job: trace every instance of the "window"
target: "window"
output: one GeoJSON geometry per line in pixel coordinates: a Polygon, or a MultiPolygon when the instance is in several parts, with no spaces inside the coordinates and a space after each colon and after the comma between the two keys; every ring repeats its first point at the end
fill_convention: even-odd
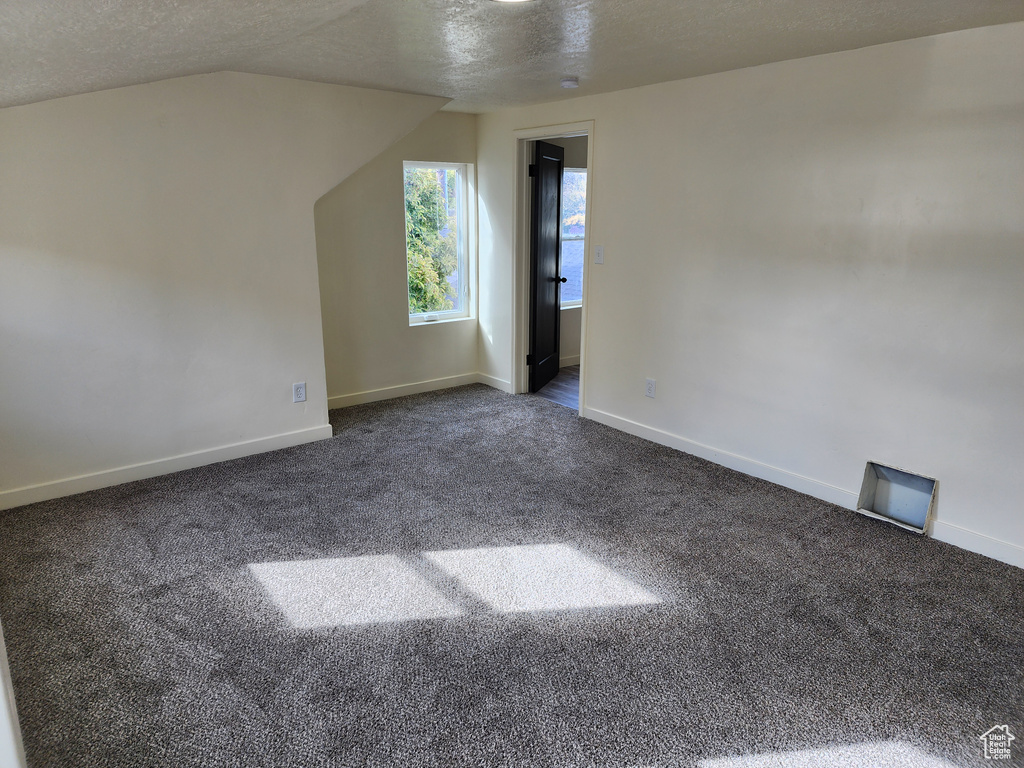
{"type": "Polygon", "coordinates": [[[561,234],[561,255],[560,276],[566,278],[566,282],[561,286],[561,299],[560,304],[562,308],[582,306],[582,279],[583,273],[587,175],[586,169],[573,169],[567,168],[563,170],[562,191],[561,234]]]}
{"type": "Polygon", "coordinates": [[[467,201],[466,165],[412,163],[407,161],[404,165],[404,185],[409,312],[410,324],[414,324],[467,316],[469,307],[468,230],[466,211],[467,201]]]}

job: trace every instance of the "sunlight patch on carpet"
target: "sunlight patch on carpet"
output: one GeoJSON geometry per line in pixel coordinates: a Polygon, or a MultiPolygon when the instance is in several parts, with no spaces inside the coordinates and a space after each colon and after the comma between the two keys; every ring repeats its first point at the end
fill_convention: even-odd
{"type": "Polygon", "coordinates": [[[954,764],[929,754],[914,746],[901,741],[887,741],[847,745],[839,745],[825,748],[798,750],[767,754],[734,756],[701,760],[698,768],[957,768],[954,764]]]}
{"type": "Polygon", "coordinates": [[[249,564],[249,569],[290,623],[296,628],[305,629],[455,617],[463,614],[459,606],[445,598],[411,568],[394,555],[367,556],[249,564]]]}
{"type": "Polygon", "coordinates": [[[563,544],[546,544],[425,552],[425,557],[496,611],[506,613],[659,604],[662,600],[645,589],[573,548],[563,544]]]}

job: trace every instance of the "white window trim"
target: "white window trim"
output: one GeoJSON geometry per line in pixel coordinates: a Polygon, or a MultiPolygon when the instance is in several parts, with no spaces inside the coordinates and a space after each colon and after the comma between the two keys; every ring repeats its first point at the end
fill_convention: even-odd
{"type": "MultiPolygon", "coordinates": [[[[403,230],[405,211],[404,186],[404,178],[406,169],[443,169],[456,170],[459,188],[459,208],[456,220],[460,222],[457,244],[457,256],[460,268],[460,289],[463,308],[437,312],[409,314],[409,326],[417,326],[472,319],[471,302],[472,294],[470,286],[473,269],[471,265],[470,210],[469,202],[470,186],[469,182],[470,164],[421,161],[403,161],[403,230]]],[[[406,242],[406,294],[408,300],[408,246],[406,242]]]]}

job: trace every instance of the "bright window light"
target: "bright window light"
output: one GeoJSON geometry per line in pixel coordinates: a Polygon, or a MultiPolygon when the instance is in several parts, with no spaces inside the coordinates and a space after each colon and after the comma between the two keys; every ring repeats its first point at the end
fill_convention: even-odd
{"type": "Polygon", "coordinates": [[[561,259],[559,275],[567,279],[560,289],[560,307],[565,308],[582,305],[582,283],[585,237],[587,169],[566,168],[563,172],[562,183],[562,202],[560,235],[561,259]]]}
{"type": "Polygon", "coordinates": [[[663,601],[641,587],[569,546],[558,544],[548,544],[427,552],[423,555],[496,611],[506,613],[656,604],[663,601]]]}
{"type": "Polygon", "coordinates": [[[404,167],[404,186],[409,313],[411,324],[464,317],[469,314],[468,226],[467,218],[467,166],[458,164],[428,164],[405,162],[404,167]]]}
{"type": "Polygon", "coordinates": [[[293,627],[305,629],[444,618],[459,616],[463,611],[440,594],[418,575],[414,569],[394,555],[381,555],[343,558],[249,564],[249,569],[293,627]]]}

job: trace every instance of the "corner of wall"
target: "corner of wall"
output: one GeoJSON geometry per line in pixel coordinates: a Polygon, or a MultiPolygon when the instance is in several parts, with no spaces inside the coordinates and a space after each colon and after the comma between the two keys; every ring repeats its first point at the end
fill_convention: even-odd
{"type": "Polygon", "coordinates": [[[462,163],[476,165],[476,114],[438,111],[425,118],[320,199],[314,209],[325,366],[331,408],[438,388],[474,375],[478,367],[477,340],[477,317],[413,326],[409,325],[402,166],[403,161],[462,163]]]}
{"type": "Polygon", "coordinates": [[[10,671],[8,663],[2,625],[0,625],[0,765],[11,768],[25,768],[26,763],[10,671]]]}

